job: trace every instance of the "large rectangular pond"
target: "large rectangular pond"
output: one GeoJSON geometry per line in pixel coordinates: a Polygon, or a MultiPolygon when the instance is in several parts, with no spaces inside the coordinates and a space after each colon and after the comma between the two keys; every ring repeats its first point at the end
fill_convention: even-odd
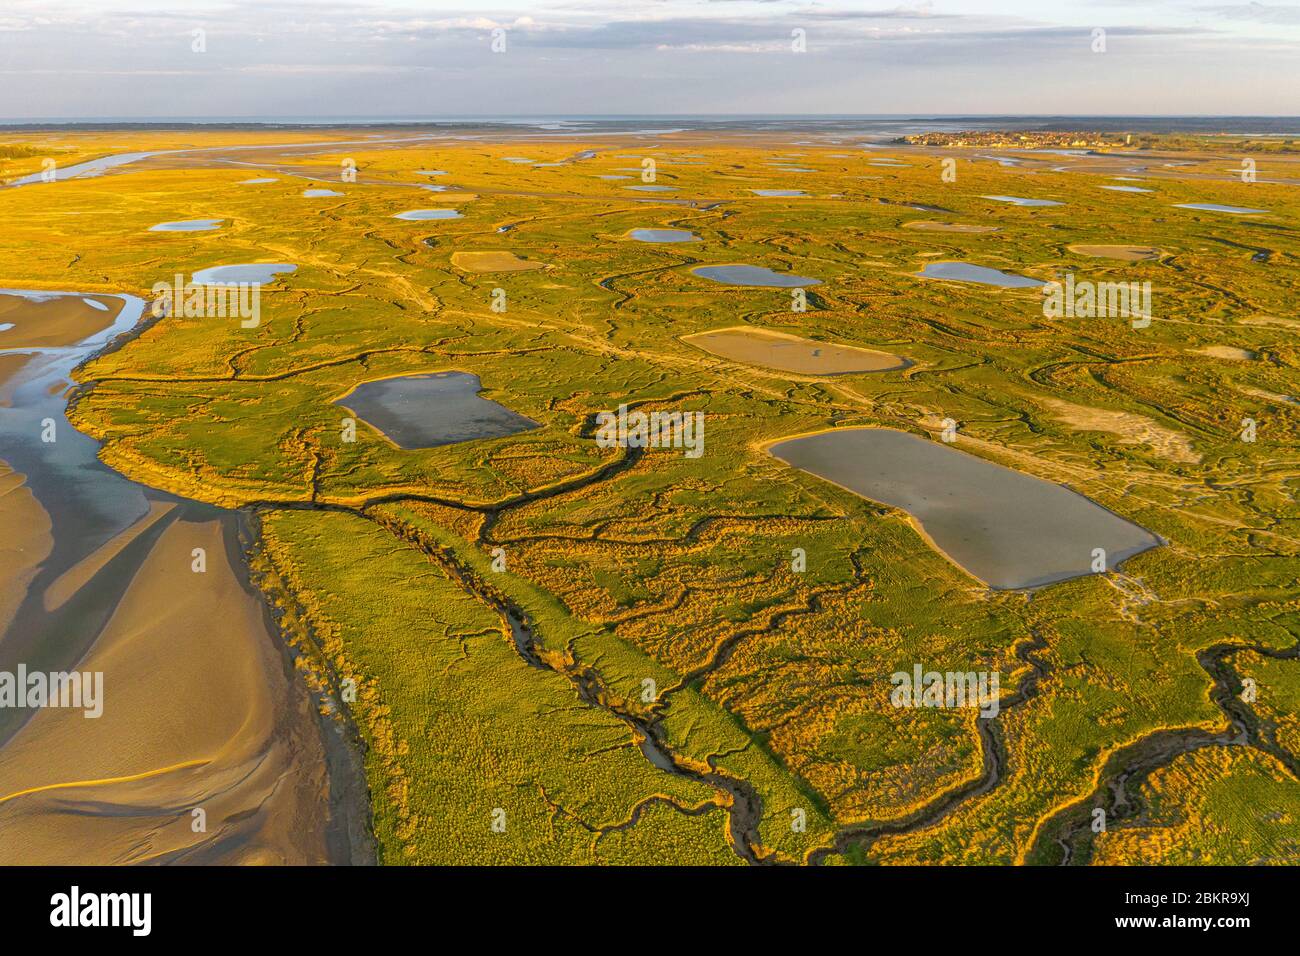
{"type": "Polygon", "coordinates": [[[459,372],[440,372],[383,379],[362,383],[334,403],[352,411],[403,449],[431,448],[471,440],[501,437],[541,427],[536,422],[480,395],[481,384],[477,375],[459,372]]]}
{"type": "Polygon", "coordinates": [[[890,429],[856,427],[796,437],[771,446],[770,453],[786,463],[877,502],[908,512],[932,544],[952,561],[994,589],[1017,589],[1041,586],[1093,573],[1094,549],[1105,549],[1106,567],[1112,571],[1124,560],[1160,544],[1160,538],[1066,487],[989,462],[937,441],[890,429]]]}

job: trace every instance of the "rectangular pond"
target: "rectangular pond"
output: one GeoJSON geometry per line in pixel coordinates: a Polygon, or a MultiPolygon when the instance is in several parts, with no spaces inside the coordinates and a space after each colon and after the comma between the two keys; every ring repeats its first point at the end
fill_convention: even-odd
{"type": "Polygon", "coordinates": [[[1122,561],[1161,544],[1160,538],[1066,487],[998,465],[934,440],[886,428],[852,428],[812,434],[781,441],[770,447],[770,453],[786,463],[879,503],[908,512],[931,544],[961,568],[995,589],[1019,589],[1041,586],[1093,573],[1094,549],[1104,549],[1107,569],[1114,570],[1122,561]]]}

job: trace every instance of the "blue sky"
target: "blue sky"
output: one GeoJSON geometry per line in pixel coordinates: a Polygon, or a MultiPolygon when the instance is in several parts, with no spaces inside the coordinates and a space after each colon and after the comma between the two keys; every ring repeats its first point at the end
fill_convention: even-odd
{"type": "Polygon", "coordinates": [[[741,113],[913,113],[1300,114],[1300,4],[1215,0],[945,0],[897,4],[884,0],[543,0],[170,0],[4,0],[0,8],[0,117],[329,116],[741,113]],[[493,30],[504,30],[505,53],[492,53],[493,30]],[[194,30],[205,30],[206,52],[193,52],[194,30]],[[1094,30],[1105,30],[1105,52],[1094,52],[1094,30]],[[806,52],[792,50],[796,30],[806,38],[806,52]]]}

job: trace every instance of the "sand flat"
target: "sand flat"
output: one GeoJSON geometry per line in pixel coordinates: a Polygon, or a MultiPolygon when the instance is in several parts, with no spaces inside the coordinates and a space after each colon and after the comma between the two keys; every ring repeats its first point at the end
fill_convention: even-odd
{"type": "Polygon", "coordinates": [[[228,560],[222,520],[173,522],[144,561],[79,671],[103,672],[103,716],[88,720],[81,710],[48,708],[37,711],[7,745],[0,766],[0,863],[97,864],[180,861],[204,863],[322,863],[328,857],[323,834],[329,789],[322,746],[309,697],[292,683],[291,671],[270,634],[260,601],[247,591],[228,560]],[[209,565],[199,587],[190,566],[192,548],[205,547],[209,565]],[[206,832],[195,833],[191,825],[196,807],[206,811],[206,832]]]}
{"type": "Polygon", "coordinates": [[[0,324],[12,326],[0,333],[0,348],[25,347],[55,347],[71,345],[111,326],[124,305],[121,298],[57,294],[35,298],[0,291],[0,324]],[[93,306],[89,302],[98,302],[101,307],[93,306]]]}
{"type": "Polygon", "coordinates": [[[482,252],[457,252],[452,254],[451,263],[463,271],[479,273],[528,271],[545,268],[545,263],[523,259],[509,251],[486,251],[482,252]]]}
{"type": "Polygon", "coordinates": [[[821,342],[771,330],[737,326],[684,336],[682,341],[729,360],[805,375],[840,375],[864,372],[877,372],[907,367],[908,359],[890,353],[849,345],[821,342]]]}
{"type": "Polygon", "coordinates": [[[1109,258],[1123,261],[1142,261],[1160,258],[1161,250],[1154,247],[1138,245],[1106,244],[1078,244],[1066,246],[1070,251],[1083,255],[1093,257],[1109,258]]]}

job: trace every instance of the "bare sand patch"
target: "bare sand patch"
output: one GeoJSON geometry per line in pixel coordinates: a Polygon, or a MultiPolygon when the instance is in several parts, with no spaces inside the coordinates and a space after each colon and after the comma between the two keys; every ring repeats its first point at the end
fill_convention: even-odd
{"type": "Polygon", "coordinates": [[[168,527],[148,554],[79,671],[103,672],[103,712],[89,720],[80,708],[39,709],[7,744],[0,766],[0,863],[103,864],[154,862],[231,863],[322,863],[328,858],[324,838],[329,786],[320,734],[309,697],[291,682],[292,670],[268,631],[262,607],[228,560],[224,520],[178,521],[168,527]],[[205,548],[208,568],[202,576],[191,571],[192,548],[205,548]],[[205,832],[195,832],[195,808],[205,811],[205,832]]]}
{"type": "Polygon", "coordinates": [[[522,259],[511,252],[495,251],[493,252],[455,252],[451,257],[452,264],[465,271],[478,273],[527,271],[544,268],[544,263],[522,259]]]}
{"type": "Polygon", "coordinates": [[[1144,444],[1150,447],[1158,456],[1182,463],[1195,464],[1201,461],[1187,437],[1144,416],[1134,413],[1087,407],[1051,398],[1039,398],[1040,402],[1049,409],[1057,420],[1078,430],[1099,431],[1117,435],[1123,444],[1144,444]]]}
{"type": "Polygon", "coordinates": [[[1193,350],[1193,354],[1234,361],[1255,361],[1258,355],[1253,351],[1238,347],[1223,345],[1213,345],[1193,350]]]}
{"type": "Polygon", "coordinates": [[[821,342],[770,330],[739,326],[682,336],[683,341],[716,355],[738,362],[806,375],[838,375],[862,372],[878,372],[906,367],[909,363],[907,359],[893,354],[854,346],[821,342]]]}
{"type": "Polygon", "coordinates": [[[1260,315],[1241,319],[1240,323],[1244,325],[1259,326],[1274,326],[1288,328],[1300,328],[1300,320],[1297,320],[1265,315],[1260,315]]]}
{"type": "Polygon", "coordinates": [[[1151,246],[1112,244],[1079,244],[1066,247],[1071,251],[1082,255],[1128,261],[1138,261],[1156,259],[1161,255],[1161,250],[1151,246]]]}
{"type": "Polygon", "coordinates": [[[33,299],[9,293],[0,293],[0,324],[13,326],[0,333],[0,348],[21,347],[54,347],[74,344],[110,326],[124,305],[123,299],[108,296],[52,295],[47,298],[33,299]],[[86,299],[102,304],[103,309],[90,305],[86,299]]]}
{"type": "Polygon", "coordinates": [[[939,232],[962,233],[970,233],[974,234],[996,232],[999,228],[994,226],[967,224],[947,223],[931,221],[912,221],[904,224],[902,228],[939,232]]]}
{"type": "Polygon", "coordinates": [[[1243,393],[1275,404],[1296,405],[1300,405],[1300,401],[1296,398],[1262,389],[1250,387],[1240,388],[1243,393]]]}

